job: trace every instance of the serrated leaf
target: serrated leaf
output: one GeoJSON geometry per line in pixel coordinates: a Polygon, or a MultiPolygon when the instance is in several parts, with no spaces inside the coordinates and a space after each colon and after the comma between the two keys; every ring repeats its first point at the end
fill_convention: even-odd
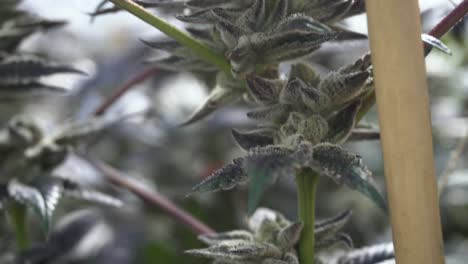
{"type": "Polygon", "coordinates": [[[422,41],[427,44],[431,47],[438,49],[440,51],[449,55],[452,55],[452,53],[450,49],[442,42],[438,39],[430,35],[426,34],[422,34],[421,37],[422,41]]]}
{"type": "Polygon", "coordinates": [[[272,137],[266,135],[264,130],[257,130],[246,132],[241,132],[237,130],[233,129],[232,130],[232,134],[236,142],[237,142],[239,146],[245,150],[248,150],[255,147],[263,147],[269,145],[273,145],[274,141],[272,137]]]}
{"type": "Polygon", "coordinates": [[[262,195],[267,185],[273,183],[279,177],[293,175],[296,165],[295,161],[291,156],[292,150],[283,147],[273,146],[254,148],[249,151],[249,155],[244,160],[245,171],[250,178],[248,198],[248,213],[251,214],[259,202],[262,195]]]}
{"type": "Polygon", "coordinates": [[[244,159],[242,158],[238,158],[233,160],[233,162],[216,171],[210,176],[192,188],[192,191],[187,195],[191,195],[195,193],[208,192],[215,192],[221,190],[228,190],[233,188],[240,184],[245,183],[248,179],[243,167],[244,159]]]}
{"type": "Polygon", "coordinates": [[[316,171],[331,178],[336,182],[340,184],[344,184],[352,189],[355,189],[369,198],[380,208],[387,213],[387,207],[386,202],[378,190],[372,178],[372,174],[366,166],[362,163],[362,158],[343,149],[338,146],[327,143],[323,143],[313,147],[312,154],[312,159],[307,163],[316,171]]]}
{"type": "Polygon", "coordinates": [[[5,86],[11,85],[26,84],[37,81],[36,80],[40,77],[60,73],[66,73],[83,74],[83,72],[66,65],[62,65],[50,62],[35,56],[29,55],[12,55],[14,56],[9,56],[0,61],[0,85],[5,86]]]}
{"type": "Polygon", "coordinates": [[[366,247],[354,250],[347,252],[338,257],[333,263],[340,264],[372,264],[381,263],[382,261],[389,260],[394,258],[394,248],[392,243],[386,243],[382,244],[366,247]]]}
{"type": "Polygon", "coordinates": [[[196,249],[185,251],[185,253],[195,256],[200,257],[204,257],[217,259],[236,260],[253,260],[261,258],[269,257],[274,258],[281,258],[282,252],[272,244],[255,242],[250,242],[242,240],[231,240],[229,241],[224,241],[216,245],[203,249],[196,249]]]}

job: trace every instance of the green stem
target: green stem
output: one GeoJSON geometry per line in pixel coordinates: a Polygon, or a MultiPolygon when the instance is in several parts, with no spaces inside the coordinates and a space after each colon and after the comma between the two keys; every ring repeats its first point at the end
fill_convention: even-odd
{"type": "Polygon", "coordinates": [[[149,12],[137,4],[129,0],[109,0],[120,8],[125,10],[159,30],[176,41],[192,50],[194,54],[207,61],[215,65],[225,72],[231,75],[231,67],[227,60],[222,56],[214,52],[208,47],[202,43],[193,38],[189,35],[149,12]]]}
{"type": "Polygon", "coordinates": [[[24,249],[28,247],[29,243],[29,239],[27,231],[26,222],[26,217],[27,209],[24,205],[18,204],[12,204],[8,209],[8,213],[15,230],[15,235],[18,249],[24,249]]]}
{"type": "Polygon", "coordinates": [[[299,247],[300,264],[314,264],[314,254],[315,238],[314,234],[315,214],[315,199],[318,182],[319,177],[317,173],[310,169],[301,169],[296,176],[296,180],[298,195],[298,208],[300,221],[304,224],[299,247]]]}

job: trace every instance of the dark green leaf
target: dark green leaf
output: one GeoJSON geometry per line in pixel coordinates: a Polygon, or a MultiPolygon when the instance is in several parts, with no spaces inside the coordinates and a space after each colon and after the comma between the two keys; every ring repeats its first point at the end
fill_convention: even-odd
{"type": "Polygon", "coordinates": [[[362,158],[343,149],[338,146],[327,143],[323,143],[313,147],[312,159],[308,163],[311,167],[311,168],[320,173],[331,178],[336,182],[340,184],[344,184],[349,187],[358,191],[372,200],[378,207],[387,212],[387,208],[385,200],[378,190],[372,178],[372,174],[368,168],[362,163],[362,158]]]}
{"type": "Polygon", "coordinates": [[[233,162],[216,171],[210,176],[192,188],[192,191],[187,195],[191,195],[195,193],[206,192],[215,192],[221,190],[228,190],[233,188],[240,184],[247,182],[247,176],[243,168],[244,158],[238,158],[233,160],[233,162]]]}
{"type": "Polygon", "coordinates": [[[260,198],[267,186],[275,181],[278,177],[294,175],[297,163],[295,161],[291,156],[292,151],[289,149],[277,146],[269,146],[265,147],[252,148],[245,160],[245,170],[250,179],[248,201],[248,210],[249,214],[252,214],[260,200],[260,198]]]}

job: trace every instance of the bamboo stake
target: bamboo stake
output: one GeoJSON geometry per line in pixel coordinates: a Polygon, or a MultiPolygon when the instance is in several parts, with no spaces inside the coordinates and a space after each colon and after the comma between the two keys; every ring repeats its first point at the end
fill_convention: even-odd
{"type": "Polygon", "coordinates": [[[433,157],[432,137],[423,51],[423,47],[420,39],[421,29],[418,0],[366,0],[367,16],[375,79],[377,100],[389,204],[396,258],[398,264],[413,264],[417,263],[434,264],[444,264],[442,236],[433,157]]]}

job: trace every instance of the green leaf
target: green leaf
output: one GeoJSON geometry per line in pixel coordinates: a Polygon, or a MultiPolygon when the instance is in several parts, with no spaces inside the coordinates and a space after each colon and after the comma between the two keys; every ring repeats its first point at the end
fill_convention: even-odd
{"type": "Polygon", "coordinates": [[[8,185],[8,191],[11,199],[19,203],[29,207],[33,208],[36,213],[40,216],[42,221],[44,230],[48,231],[50,220],[50,216],[51,214],[48,209],[47,204],[43,196],[39,190],[33,187],[28,186],[21,183],[13,179],[8,185]]]}
{"type": "Polygon", "coordinates": [[[309,166],[321,174],[329,177],[339,184],[344,184],[350,188],[356,190],[371,199],[378,207],[387,212],[387,206],[385,200],[378,190],[372,178],[372,174],[368,168],[363,163],[361,157],[343,149],[338,146],[327,143],[323,143],[313,147],[311,160],[307,162],[309,166]]]}
{"type": "Polygon", "coordinates": [[[215,65],[225,72],[229,74],[231,69],[229,64],[224,57],[211,50],[208,46],[191,37],[191,36],[149,12],[134,2],[125,0],[109,0],[117,6],[136,16],[147,23],[158,29],[165,34],[189,48],[202,59],[215,65]]]}
{"type": "Polygon", "coordinates": [[[245,170],[250,179],[248,199],[248,212],[250,215],[254,211],[260,200],[260,198],[264,191],[266,186],[274,182],[278,177],[294,175],[296,162],[291,155],[292,151],[287,148],[276,146],[269,146],[265,147],[252,148],[249,154],[244,161],[245,170]]]}
{"type": "Polygon", "coordinates": [[[233,160],[233,162],[227,165],[222,168],[217,170],[210,176],[192,188],[192,191],[187,195],[191,195],[195,193],[208,192],[214,192],[222,190],[228,190],[233,188],[240,184],[245,183],[248,179],[243,167],[244,158],[238,158],[233,160]]]}

